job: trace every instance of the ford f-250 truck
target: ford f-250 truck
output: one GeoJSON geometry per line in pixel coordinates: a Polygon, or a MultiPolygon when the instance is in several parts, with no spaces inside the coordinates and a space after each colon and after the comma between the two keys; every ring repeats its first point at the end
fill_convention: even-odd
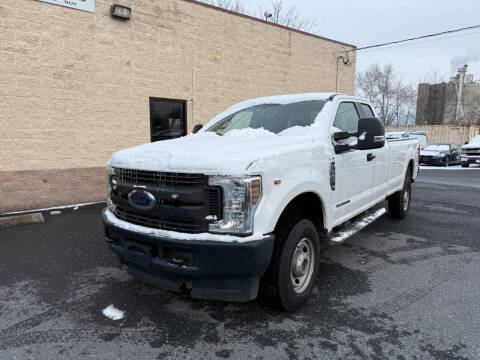
{"type": "Polygon", "coordinates": [[[141,145],[114,153],[108,163],[108,200],[103,215],[106,237],[110,248],[128,267],[129,273],[143,281],[198,298],[234,301],[246,301],[256,298],[259,291],[286,310],[295,310],[310,297],[320,268],[320,251],[322,242],[341,243],[352,234],[385,213],[384,201],[391,217],[402,219],[408,214],[411,197],[411,185],[418,172],[419,143],[417,139],[385,140],[383,125],[375,116],[370,104],[359,98],[333,93],[315,93],[261,98],[238,103],[217,116],[196,133],[181,138],[141,145]]]}

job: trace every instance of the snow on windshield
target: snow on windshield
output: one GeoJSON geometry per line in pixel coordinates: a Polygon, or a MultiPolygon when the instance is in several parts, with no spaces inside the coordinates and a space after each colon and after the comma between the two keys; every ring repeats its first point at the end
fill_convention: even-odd
{"type": "Polygon", "coordinates": [[[425,150],[430,151],[448,151],[449,149],[449,145],[430,145],[423,149],[425,150]]]}
{"type": "MultiPolygon", "coordinates": [[[[311,100],[282,104],[264,104],[248,107],[225,117],[206,130],[208,132],[214,132],[220,136],[232,131],[237,131],[245,129],[261,129],[276,134],[281,133],[288,129],[302,127],[307,127],[312,125],[325,104],[325,100],[311,100]]],[[[291,131],[296,133],[298,130],[291,131]]]]}

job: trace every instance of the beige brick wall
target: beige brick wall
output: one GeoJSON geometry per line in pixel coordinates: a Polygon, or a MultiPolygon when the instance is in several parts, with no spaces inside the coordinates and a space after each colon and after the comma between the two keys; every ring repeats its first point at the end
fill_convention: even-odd
{"type": "MultiPolygon", "coordinates": [[[[113,1],[97,0],[95,14],[62,7],[34,0],[0,0],[0,172],[101,167],[116,150],[146,142],[150,140],[149,96],[187,100],[188,127],[205,122],[230,105],[247,98],[277,94],[318,91],[335,91],[336,77],[336,57],[347,45],[292,31],[182,0],[115,0],[132,8],[132,20],[124,22],[110,18],[110,8],[113,1]]],[[[340,65],[339,92],[353,93],[355,68],[340,65]]]]}

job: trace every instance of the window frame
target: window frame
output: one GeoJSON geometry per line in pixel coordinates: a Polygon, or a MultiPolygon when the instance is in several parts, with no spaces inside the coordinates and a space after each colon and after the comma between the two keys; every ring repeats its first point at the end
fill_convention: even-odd
{"type": "MultiPolygon", "coordinates": [[[[150,133],[150,142],[161,141],[165,141],[163,140],[154,140],[153,137],[153,129],[154,131],[152,120],[152,107],[151,105],[152,101],[160,101],[177,103],[181,103],[183,107],[184,122],[183,123],[183,131],[184,135],[181,136],[183,136],[187,135],[188,122],[187,105],[187,100],[170,98],[154,97],[150,96],[149,99],[149,111],[150,133]]],[[[174,137],[173,137],[169,139],[174,139],[174,137]]]]}
{"type": "Polygon", "coordinates": [[[363,110],[361,106],[362,105],[367,106],[369,108],[372,115],[371,117],[376,117],[375,113],[370,105],[371,104],[369,104],[362,102],[358,102],[358,101],[356,102],[357,108],[357,112],[360,114],[358,115],[362,114],[361,118],[364,118],[367,116],[364,117],[363,110]]]}
{"type": "MultiPolygon", "coordinates": [[[[340,108],[341,104],[348,103],[353,104],[355,110],[358,117],[357,126],[357,132],[358,130],[358,123],[361,117],[357,106],[357,102],[354,100],[344,100],[339,102],[336,110],[332,125],[332,127],[335,127],[335,123],[339,108],[340,108]]],[[[343,131],[347,131],[346,130],[338,128],[343,131]]]]}

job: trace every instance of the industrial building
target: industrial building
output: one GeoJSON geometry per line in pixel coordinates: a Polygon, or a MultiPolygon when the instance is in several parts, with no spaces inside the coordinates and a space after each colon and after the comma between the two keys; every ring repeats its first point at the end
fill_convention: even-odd
{"type": "MultiPolygon", "coordinates": [[[[221,9],[192,0],[119,0],[115,3],[109,0],[0,0],[0,213],[69,204],[105,200],[105,164],[112,153],[120,149],[151,141],[158,141],[188,134],[196,123],[204,123],[229,106],[244,99],[279,94],[324,91],[335,91],[354,94],[355,65],[345,66],[338,56],[354,46],[221,9]]],[[[350,59],[354,65],[354,52],[350,59]]]]}
{"type": "Polygon", "coordinates": [[[480,81],[474,81],[474,74],[467,74],[468,67],[465,65],[458,69],[457,75],[451,78],[449,82],[444,82],[437,84],[429,84],[421,83],[418,87],[418,93],[416,119],[416,125],[480,125],[480,81]]]}

